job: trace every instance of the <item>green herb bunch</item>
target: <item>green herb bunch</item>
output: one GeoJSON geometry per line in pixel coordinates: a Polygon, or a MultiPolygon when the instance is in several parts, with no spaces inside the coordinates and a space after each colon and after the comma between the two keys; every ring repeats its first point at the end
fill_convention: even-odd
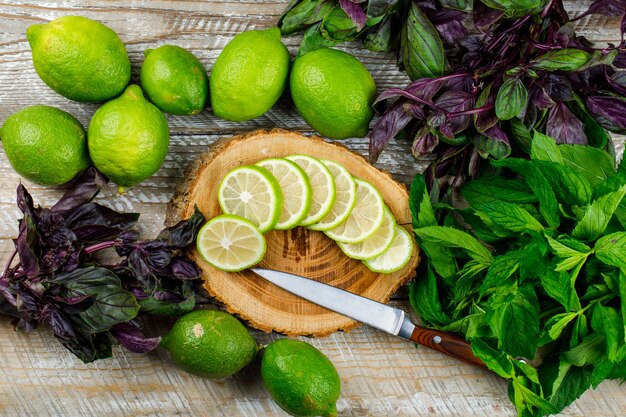
{"type": "Polygon", "coordinates": [[[477,355],[497,374],[510,380],[509,394],[520,416],[537,416],[558,413],[591,386],[595,387],[606,379],[626,378],[626,164],[623,160],[616,171],[611,155],[596,148],[580,145],[558,144],[551,138],[535,131],[529,159],[510,158],[491,161],[491,171],[462,187],[455,206],[431,203],[423,175],[415,177],[410,194],[414,229],[426,259],[417,278],[410,286],[410,303],[428,326],[465,335],[477,355]]]}

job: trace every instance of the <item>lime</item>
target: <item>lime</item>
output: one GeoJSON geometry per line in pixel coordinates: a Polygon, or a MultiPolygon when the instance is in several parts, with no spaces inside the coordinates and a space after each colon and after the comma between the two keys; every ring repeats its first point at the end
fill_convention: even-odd
{"type": "Polygon", "coordinates": [[[233,38],[225,47],[218,57],[213,67],[210,79],[210,98],[213,111],[218,117],[233,121],[246,121],[262,115],[272,107],[281,95],[286,85],[289,68],[289,54],[287,49],[281,41],[280,29],[274,27],[264,30],[253,30],[240,33],[233,38]]]}
{"type": "Polygon", "coordinates": [[[413,242],[408,232],[402,227],[396,224],[395,229],[396,233],[392,242],[388,249],[380,255],[376,257],[364,260],[364,264],[372,271],[382,273],[391,273],[400,270],[407,264],[411,257],[413,249],[413,242]]]}
{"type": "Polygon", "coordinates": [[[239,216],[249,220],[263,233],[275,227],[280,217],[283,198],[279,183],[267,169],[257,166],[245,165],[236,168],[227,173],[220,183],[218,193],[218,201],[220,206],[225,213],[239,216]]]}
{"type": "Polygon", "coordinates": [[[197,237],[197,250],[208,263],[221,270],[232,272],[239,271],[250,267],[261,261],[266,251],[266,243],[262,233],[248,220],[234,215],[224,214],[209,220],[200,230],[197,237]]]}
{"type": "Polygon", "coordinates": [[[342,139],[350,137],[362,137],[366,136],[370,122],[374,114],[372,106],[377,93],[375,82],[365,66],[354,57],[345,52],[328,48],[319,48],[295,59],[290,78],[290,87],[293,100],[299,112],[307,123],[320,134],[333,139],[342,139]]]}
{"type": "Polygon", "coordinates": [[[192,374],[213,379],[225,378],[239,371],[253,360],[258,351],[258,346],[244,325],[234,317],[224,312],[216,310],[196,310],[182,316],[176,321],[168,334],[164,336],[161,342],[161,346],[168,350],[175,364],[182,369],[192,374]]]}
{"type": "Polygon", "coordinates": [[[263,382],[270,395],[277,404],[288,413],[294,416],[316,416],[333,417],[337,415],[336,403],[340,394],[340,378],[331,361],[321,352],[307,343],[301,341],[289,339],[279,339],[269,344],[263,353],[261,365],[261,373],[263,382]]]}
{"type": "Polygon", "coordinates": [[[145,58],[141,68],[141,85],[152,102],[162,111],[178,115],[194,115],[203,110],[208,95],[208,79],[204,68],[199,60],[190,52],[180,47],[172,45],[164,45],[154,49],[145,50],[145,58]]]}
{"type": "Polygon", "coordinates": [[[316,223],[320,220],[330,211],[335,200],[335,186],[333,176],[327,167],[318,159],[305,155],[289,155],[285,158],[294,162],[302,168],[308,177],[312,188],[312,200],[308,215],[299,224],[305,226],[316,223]]]}
{"type": "Polygon", "coordinates": [[[280,230],[290,229],[296,226],[308,215],[312,200],[312,189],[307,174],[296,164],[286,159],[280,158],[270,158],[260,161],[257,165],[267,169],[277,180],[281,188],[281,192],[284,197],[281,211],[281,215],[278,222],[274,228],[280,230]]]}
{"type": "Polygon", "coordinates": [[[385,206],[383,221],[380,227],[370,236],[363,241],[355,244],[337,242],[338,245],[346,255],[352,258],[361,260],[375,257],[382,254],[391,245],[395,235],[395,229],[396,223],[389,209],[385,206]]]}
{"type": "Polygon", "coordinates": [[[85,131],[79,121],[70,114],[57,108],[41,105],[36,105],[22,109],[9,117],[0,130],[0,136],[4,150],[11,165],[20,175],[36,183],[44,185],[58,185],[69,181],[77,174],[87,168],[89,164],[85,131]]]}
{"type": "Polygon", "coordinates": [[[36,71],[42,80],[53,90],[67,98],[83,102],[102,102],[118,96],[129,82],[131,65],[124,45],[115,32],[101,23],[81,16],[63,16],[45,24],[35,24],[27,28],[26,35],[32,49],[33,63],[36,71]]]}
{"type": "Polygon", "coordinates": [[[336,241],[355,244],[363,241],[375,233],[382,223],[384,215],[384,203],[381,195],[371,184],[358,178],[354,178],[356,185],[356,203],[346,220],[334,228],[325,231],[326,235],[336,241]]]}
{"type": "Polygon", "coordinates": [[[331,209],[319,222],[309,225],[308,228],[321,231],[332,229],[340,224],[348,217],[356,202],[356,185],[349,171],[343,166],[336,162],[328,160],[322,160],[329,170],[334,180],[336,188],[336,197],[331,209]]]}
{"type": "Polygon", "coordinates": [[[164,115],[158,108],[145,100],[141,88],[136,85],[130,85],[121,96],[102,105],[94,114],[91,120],[88,131],[88,143],[89,153],[96,168],[120,187],[121,192],[125,186],[133,186],[154,174],[161,166],[168,151],[169,139],[169,128],[164,115]]]}

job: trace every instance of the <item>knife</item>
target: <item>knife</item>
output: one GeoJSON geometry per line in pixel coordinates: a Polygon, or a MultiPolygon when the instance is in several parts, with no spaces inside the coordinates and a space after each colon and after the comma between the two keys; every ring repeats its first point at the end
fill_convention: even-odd
{"type": "Polygon", "coordinates": [[[289,273],[274,270],[259,268],[250,269],[261,277],[286,290],[307,300],[365,324],[394,335],[399,336],[448,355],[470,364],[486,368],[485,363],[473,354],[470,344],[462,338],[452,334],[418,326],[411,322],[404,311],[386,305],[330,285],[289,273]]]}

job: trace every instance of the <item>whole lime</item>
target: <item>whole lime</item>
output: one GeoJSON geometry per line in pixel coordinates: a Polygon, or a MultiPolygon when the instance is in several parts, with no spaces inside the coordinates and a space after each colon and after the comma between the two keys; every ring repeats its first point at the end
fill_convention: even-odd
{"type": "Polygon", "coordinates": [[[88,144],[89,154],[96,168],[120,187],[120,192],[125,187],[134,185],[153,175],[161,166],[168,151],[169,139],[169,128],[165,117],[159,109],[144,98],[141,88],[136,85],[130,85],[121,96],[102,105],[94,114],[91,120],[88,131],[88,144]]]}
{"type": "Polygon", "coordinates": [[[89,166],[89,161],[85,131],[80,122],[70,114],[57,108],[43,105],[36,105],[22,109],[9,117],[0,130],[0,136],[4,150],[11,165],[20,175],[36,183],[44,185],[59,185],[67,182],[89,166]]]}
{"type": "Polygon", "coordinates": [[[31,25],[26,32],[27,38],[32,49],[33,63],[36,71],[42,80],[53,90],[67,98],[83,102],[102,102],[118,96],[129,82],[131,65],[124,45],[115,32],[101,23],[81,16],[63,16],[48,23],[31,25]]]}
{"type": "Polygon", "coordinates": [[[152,102],[162,111],[178,115],[193,115],[199,113],[204,108],[208,92],[208,78],[201,62],[190,52],[180,47],[173,45],[164,45],[154,49],[145,50],[145,58],[141,68],[140,78],[142,87],[152,102]]]}
{"type": "Polygon", "coordinates": [[[280,28],[274,27],[266,30],[254,30],[243,32],[235,36],[225,47],[215,62],[210,79],[210,98],[213,111],[218,117],[233,121],[246,121],[262,115],[272,107],[281,95],[286,85],[289,71],[289,52],[281,40],[280,28]]]}
{"type": "Polygon", "coordinates": [[[321,352],[307,343],[301,341],[289,339],[279,339],[269,344],[263,353],[261,365],[261,373],[264,384],[270,395],[279,406],[293,416],[318,416],[331,417],[337,415],[336,404],[340,394],[340,380],[336,370],[331,361],[321,352]]]}
{"type": "Polygon", "coordinates": [[[342,139],[350,137],[362,137],[366,136],[370,122],[374,114],[372,107],[377,91],[375,83],[371,75],[365,66],[353,56],[345,52],[329,48],[319,48],[295,59],[290,78],[290,86],[292,98],[299,112],[307,123],[320,134],[332,139],[342,139]]]}
{"type": "Polygon", "coordinates": [[[238,319],[227,313],[216,310],[196,310],[181,317],[177,320],[168,334],[162,338],[161,345],[169,351],[175,364],[182,369],[192,374],[213,379],[225,378],[236,373],[252,361],[257,354],[258,346],[246,328],[238,319]]]}

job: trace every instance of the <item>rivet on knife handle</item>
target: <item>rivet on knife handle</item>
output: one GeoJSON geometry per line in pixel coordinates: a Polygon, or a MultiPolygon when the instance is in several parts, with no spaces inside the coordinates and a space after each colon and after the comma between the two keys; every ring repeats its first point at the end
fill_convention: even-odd
{"type": "Polygon", "coordinates": [[[456,358],[465,362],[485,368],[487,367],[484,362],[473,354],[472,349],[469,343],[461,337],[448,333],[416,326],[409,338],[409,339],[415,342],[456,358]]]}

